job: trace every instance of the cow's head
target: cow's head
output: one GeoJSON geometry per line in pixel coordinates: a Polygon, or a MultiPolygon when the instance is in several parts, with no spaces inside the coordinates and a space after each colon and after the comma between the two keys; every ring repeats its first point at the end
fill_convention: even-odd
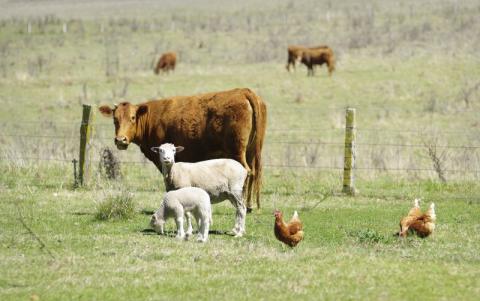
{"type": "Polygon", "coordinates": [[[114,142],[119,150],[125,150],[132,141],[137,135],[137,123],[140,116],[144,114],[148,111],[148,107],[145,105],[134,105],[127,102],[123,102],[118,105],[115,104],[113,108],[105,105],[98,108],[104,117],[113,117],[115,128],[115,138],[114,142]]]}

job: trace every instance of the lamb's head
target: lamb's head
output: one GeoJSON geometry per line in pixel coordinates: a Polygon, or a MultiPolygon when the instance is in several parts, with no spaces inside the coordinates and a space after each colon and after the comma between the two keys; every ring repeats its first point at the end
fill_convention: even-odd
{"type": "Polygon", "coordinates": [[[164,228],[165,220],[158,218],[156,214],[153,214],[151,218],[150,225],[157,233],[164,234],[164,228]]]}
{"type": "Polygon", "coordinates": [[[184,150],[184,147],[180,146],[176,146],[170,143],[166,143],[159,146],[150,148],[152,151],[159,154],[160,158],[160,161],[162,165],[164,164],[168,166],[173,164],[174,162],[175,164],[175,154],[184,150]]]}

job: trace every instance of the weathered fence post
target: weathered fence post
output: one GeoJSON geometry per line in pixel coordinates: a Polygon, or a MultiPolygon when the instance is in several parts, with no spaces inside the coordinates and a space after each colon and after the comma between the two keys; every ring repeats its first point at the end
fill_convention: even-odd
{"type": "Polygon", "coordinates": [[[355,188],[354,181],[355,159],[356,155],[355,148],[356,135],[355,120],[355,115],[356,109],[352,108],[346,108],[345,143],[344,164],[343,187],[343,192],[350,195],[354,195],[358,192],[355,188]]]}
{"type": "Polygon", "coordinates": [[[79,185],[81,186],[84,184],[87,173],[88,173],[89,167],[87,148],[88,144],[89,145],[92,128],[91,125],[92,113],[90,105],[85,105],[84,103],[83,107],[82,122],[80,128],[80,141],[79,164],[79,185]]]}
{"type": "Polygon", "coordinates": [[[78,180],[77,169],[77,165],[78,161],[75,159],[72,160],[72,161],[74,169],[74,174],[73,172],[74,178],[74,188],[77,188],[78,186],[78,180]]]}

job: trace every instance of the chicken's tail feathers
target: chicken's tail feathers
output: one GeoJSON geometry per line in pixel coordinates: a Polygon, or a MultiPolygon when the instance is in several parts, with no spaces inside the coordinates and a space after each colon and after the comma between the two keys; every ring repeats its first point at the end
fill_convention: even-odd
{"type": "Polygon", "coordinates": [[[419,208],[419,204],[420,200],[419,198],[415,198],[414,203],[414,207],[419,208]]]}
{"type": "Polygon", "coordinates": [[[432,202],[430,205],[428,210],[430,215],[433,216],[435,216],[436,215],[435,210],[435,204],[432,202]]]}
{"type": "Polygon", "coordinates": [[[294,218],[298,219],[298,212],[295,210],[293,214],[292,219],[296,219],[294,218]]]}

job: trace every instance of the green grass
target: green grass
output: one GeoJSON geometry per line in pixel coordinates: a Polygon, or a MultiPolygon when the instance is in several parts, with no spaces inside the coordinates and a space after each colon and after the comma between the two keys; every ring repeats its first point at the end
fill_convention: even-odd
{"type": "MultiPolygon", "coordinates": [[[[37,189],[33,187],[6,186],[0,198],[1,226],[0,247],[0,283],[2,300],[27,299],[32,293],[44,300],[69,299],[142,299],[146,300],[197,299],[203,300],[222,299],[326,299],[406,299],[421,296],[426,300],[451,299],[474,300],[479,292],[480,245],[479,226],[480,206],[478,200],[428,198],[420,204],[425,208],[430,201],[436,201],[438,224],[435,234],[426,239],[411,237],[404,240],[392,236],[398,229],[399,219],[406,214],[412,203],[412,198],[394,199],[381,196],[388,190],[379,190],[376,197],[354,197],[333,196],[318,203],[320,197],[308,193],[292,196],[281,192],[276,185],[295,180],[295,176],[287,174],[282,182],[271,181],[273,175],[267,174],[263,209],[247,216],[247,236],[239,239],[223,234],[211,234],[208,243],[200,244],[193,241],[177,241],[174,237],[157,235],[148,230],[150,215],[143,213],[156,210],[161,199],[162,191],[135,192],[132,199],[139,206],[130,220],[99,221],[95,217],[98,194],[115,193],[119,190],[105,182],[103,189],[74,190],[59,188],[37,189]],[[305,240],[295,249],[290,249],[276,240],[273,234],[273,207],[283,210],[287,218],[297,209],[305,227],[305,240]],[[45,245],[44,249],[18,220],[20,216],[45,245]]],[[[214,223],[212,230],[226,231],[232,228],[235,210],[228,204],[214,205],[214,223]]],[[[443,184],[436,187],[436,195],[462,194],[466,186],[443,184]]],[[[418,183],[416,189],[420,196],[429,196],[430,183],[418,183]]],[[[168,232],[176,229],[172,221],[167,224],[168,232]]],[[[477,184],[469,187],[478,193],[480,188],[477,184]]],[[[319,190],[326,191],[332,187],[320,186],[319,190]]],[[[397,189],[410,189],[405,185],[398,185],[397,189]]],[[[308,181],[299,184],[308,188],[308,181]]],[[[386,186],[378,182],[378,187],[386,186]]]]}
{"type": "Polygon", "coordinates": [[[141,2],[89,1],[73,4],[66,1],[15,2],[0,4],[0,170],[0,300],[25,300],[36,294],[42,300],[391,300],[476,300],[480,292],[480,238],[479,131],[480,89],[475,87],[480,77],[479,1],[373,1],[360,5],[355,1],[266,1],[252,0],[238,2],[152,1],[141,2]],[[263,153],[265,173],[261,210],[247,216],[247,236],[237,239],[223,233],[233,227],[233,209],[228,203],[214,205],[214,222],[208,244],[178,241],[171,236],[175,227],[172,221],[167,224],[168,236],[155,235],[148,228],[150,213],[159,207],[165,185],[154,165],[145,161],[137,146],[113,153],[119,159],[122,178],[110,183],[98,171],[99,152],[106,146],[113,148],[113,123],[96,113],[90,153],[93,159],[85,187],[74,189],[72,158],[77,158],[81,104],[111,104],[125,99],[135,103],[156,98],[224,90],[248,86],[264,99],[268,107],[267,135],[263,153]],[[330,44],[337,56],[337,68],[331,78],[323,66],[312,79],[301,65],[294,74],[285,72],[287,44],[330,44]],[[360,195],[354,198],[341,195],[345,106],[356,107],[358,132],[356,185],[360,195]],[[417,196],[422,198],[422,208],[435,201],[438,216],[436,232],[427,239],[412,237],[402,240],[394,237],[400,218],[406,214],[417,196]],[[293,250],[280,244],[273,235],[273,209],[281,209],[288,218],[296,209],[305,225],[305,240],[293,250]],[[179,51],[179,67],[169,76],[154,76],[151,64],[161,51],[179,51]],[[432,170],[432,163],[423,144],[434,140],[438,146],[475,146],[440,149],[448,183],[440,183],[432,170]],[[111,216],[119,199],[125,203],[117,210],[130,218],[97,219],[99,213],[111,216]],[[68,23],[68,34],[61,33],[63,22],[68,23]],[[32,34],[27,33],[27,23],[32,23],[32,34]],[[297,168],[278,168],[289,164],[297,168]]]}
{"type": "Polygon", "coordinates": [[[132,218],[135,212],[135,205],[133,201],[131,193],[123,191],[118,194],[110,196],[103,200],[99,201],[95,215],[96,220],[124,219],[128,219],[132,218]]]}

